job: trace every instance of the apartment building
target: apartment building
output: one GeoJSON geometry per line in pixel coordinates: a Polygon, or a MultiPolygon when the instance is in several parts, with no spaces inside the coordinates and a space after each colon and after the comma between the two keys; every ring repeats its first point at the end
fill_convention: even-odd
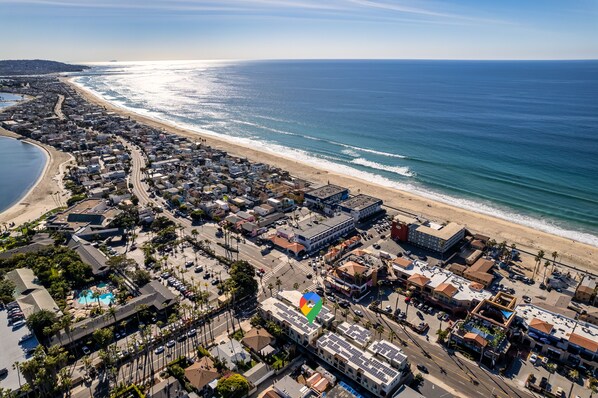
{"type": "Polygon", "coordinates": [[[347,341],[346,338],[335,333],[330,332],[324,335],[316,343],[317,355],[326,362],[341,372],[377,397],[386,397],[391,395],[402,383],[408,372],[401,372],[382,360],[377,359],[372,352],[357,347],[347,341]]]}
{"type": "Polygon", "coordinates": [[[262,301],[259,308],[260,313],[263,318],[267,320],[272,321],[281,327],[285,334],[295,342],[304,346],[311,344],[313,345],[320,334],[322,330],[321,325],[316,322],[310,323],[304,315],[298,311],[297,307],[292,307],[276,298],[271,297],[262,301]]]}

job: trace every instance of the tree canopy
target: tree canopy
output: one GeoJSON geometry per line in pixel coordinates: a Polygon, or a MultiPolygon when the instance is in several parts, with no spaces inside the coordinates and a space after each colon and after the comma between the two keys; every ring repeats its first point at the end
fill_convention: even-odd
{"type": "Polygon", "coordinates": [[[6,272],[18,268],[28,268],[32,270],[41,284],[48,289],[49,292],[55,300],[64,300],[69,292],[74,289],[79,289],[91,282],[93,280],[91,267],[83,262],[77,253],[65,247],[50,247],[35,253],[18,254],[8,259],[0,260],[0,270],[6,272]]]}
{"type": "Polygon", "coordinates": [[[229,272],[230,277],[226,282],[226,288],[235,294],[236,298],[240,298],[254,296],[257,294],[258,288],[258,282],[254,279],[255,275],[255,270],[251,264],[244,260],[233,262],[229,272]]]}
{"type": "Polygon", "coordinates": [[[219,379],[217,385],[216,390],[221,397],[226,398],[239,398],[245,396],[248,392],[250,387],[248,381],[242,375],[238,374],[231,374],[231,375],[223,377],[219,379]]]}
{"type": "Polygon", "coordinates": [[[29,382],[31,386],[35,386],[36,392],[34,395],[40,397],[52,397],[61,396],[67,387],[60,384],[59,371],[66,366],[68,358],[68,354],[63,347],[56,345],[46,349],[42,346],[38,346],[35,351],[31,359],[21,364],[21,369],[22,373],[29,382]]]}
{"type": "Polygon", "coordinates": [[[57,322],[57,318],[56,314],[48,310],[41,310],[30,315],[27,319],[27,326],[39,337],[44,336],[44,329],[47,327],[52,327],[57,322]]]}

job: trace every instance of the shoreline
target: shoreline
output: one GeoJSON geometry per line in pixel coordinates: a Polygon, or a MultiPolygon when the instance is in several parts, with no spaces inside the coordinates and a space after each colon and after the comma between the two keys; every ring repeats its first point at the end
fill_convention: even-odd
{"type": "MultiPolygon", "coordinates": [[[[72,155],[61,152],[52,147],[46,145],[27,138],[21,141],[40,148],[46,157],[44,169],[30,189],[19,199],[6,209],[0,212],[0,224],[13,222],[16,228],[23,223],[33,221],[50,211],[58,207],[65,206],[68,195],[61,183],[64,166],[69,163],[74,159],[72,155]],[[58,184],[58,192],[54,190],[58,184]]],[[[0,136],[16,139],[24,137],[10,131],[0,128],[0,136]]]]}
{"type": "Polygon", "coordinates": [[[289,171],[294,175],[312,182],[322,184],[329,182],[349,188],[353,194],[364,193],[383,199],[385,205],[423,216],[434,221],[453,221],[463,225],[472,232],[487,235],[499,242],[506,240],[508,244],[515,243],[519,249],[525,250],[533,253],[543,249],[546,253],[546,258],[550,260],[550,253],[556,250],[559,254],[558,260],[573,265],[598,271],[598,247],[541,231],[519,224],[499,218],[450,205],[408,192],[374,183],[351,176],[324,169],[269,151],[251,148],[243,144],[221,138],[217,136],[187,129],[173,123],[149,117],[110,103],[89,90],[72,81],[72,76],[60,79],[72,87],[89,102],[95,103],[109,110],[153,127],[196,140],[200,138],[205,140],[206,144],[225,151],[233,155],[268,164],[289,171]]]}

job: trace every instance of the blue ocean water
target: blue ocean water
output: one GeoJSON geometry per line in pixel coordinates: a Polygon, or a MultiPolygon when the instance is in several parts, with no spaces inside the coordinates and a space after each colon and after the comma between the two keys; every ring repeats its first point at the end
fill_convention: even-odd
{"type": "Polygon", "coordinates": [[[0,212],[8,208],[21,199],[37,181],[44,169],[47,159],[45,153],[39,148],[35,146],[15,139],[4,137],[0,137],[0,212]]]}
{"type": "Polygon", "coordinates": [[[236,62],[178,61],[101,64],[77,78],[78,83],[117,105],[201,131],[287,155],[338,171],[516,222],[598,246],[598,61],[246,61],[236,62]]]}

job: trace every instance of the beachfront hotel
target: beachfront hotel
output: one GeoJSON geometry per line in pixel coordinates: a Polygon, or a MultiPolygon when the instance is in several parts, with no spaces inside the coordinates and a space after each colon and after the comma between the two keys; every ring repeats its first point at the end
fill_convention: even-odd
{"type": "Polygon", "coordinates": [[[450,222],[445,225],[438,224],[425,220],[421,220],[416,217],[409,217],[398,215],[393,220],[391,232],[391,238],[403,241],[407,241],[412,244],[426,249],[440,253],[445,253],[464,238],[465,234],[465,227],[456,223],[450,222]]]}

